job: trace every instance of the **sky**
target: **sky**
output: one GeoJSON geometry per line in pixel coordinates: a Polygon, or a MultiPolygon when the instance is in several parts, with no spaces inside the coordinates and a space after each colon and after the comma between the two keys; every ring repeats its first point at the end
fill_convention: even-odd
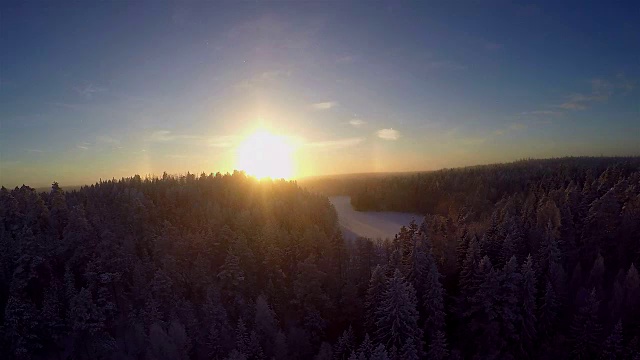
{"type": "Polygon", "coordinates": [[[0,184],[9,187],[21,185],[45,186],[54,182],[73,185],[140,174],[228,172],[238,168],[237,152],[254,132],[265,130],[293,144],[293,177],[342,173],[425,170],[544,157],[594,155],[640,155],[640,10],[637,2],[551,2],[531,3],[503,1],[339,2],[203,2],[127,1],[79,2],[1,1],[0,6],[0,184]]]}

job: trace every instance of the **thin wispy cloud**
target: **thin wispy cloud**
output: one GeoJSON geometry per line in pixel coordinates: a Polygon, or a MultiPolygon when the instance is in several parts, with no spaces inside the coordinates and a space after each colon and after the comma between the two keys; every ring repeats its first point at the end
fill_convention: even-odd
{"type": "Polygon", "coordinates": [[[88,99],[92,98],[95,94],[103,92],[105,92],[107,89],[104,87],[97,86],[90,83],[89,83],[87,84],[86,84],[74,87],[74,90],[79,94],[84,97],[88,99]]]}
{"type": "Polygon", "coordinates": [[[621,73],[616,76],[616,88],[620,90],[623,95],[625,95],[629,93],[635,89],[637,82],[633,80],[628,79],[623,73],[621,73]]]}
{"type": "Polygon", "coordinates": [[[590,81],[592,89],[592,95],[601,97],[602,99],[606,99],[613,94],[614,88],[616,85],[609,81],[604,79],[597,78],[590,81]]]}
{"type": "Polygon", "coordinates": [[[46,152],[44,150],[36,149],[26,149],[26,152],[33,153],[42,153],[46,152]]]}
{"type": "Polygon", "coordinates": [[[101,135],[96,137],[96,143],[99,144],[118,145],[120,144],[120,140],[106,135],[101,135]]]}
{"type": "Polygon", "coordinates": [[[87,150],[93,145],[89,142],[83,142],[77,145],[76,144],[76,148],[83,150],[87,150]]]}
{"type": "Polygon", "coordinates": [[[557,106],[560,108],[567,110],[583,110],[587,108],[586,102],[572,99],[559,105],[557,106]]]}
{"type": "Polygon", "coordinates": [[[513,116],[512,119],[519,122],[522,126],[527,127],[523,123],[530,124],[537,124],[541,125],[548,124],[565,117],[569,110],[553,106],[556,110],[543,109],[539,110],[527,111],[520,112],[519,114],[513,116]]]}
{"type": "Polygon", "coordinates": [[[71,109],[76,110],[82,107],[82,105],[78,104],[69,103],[57,102],[49,102],[48,105],[50,105],[62,108],[71,109]]]}
{"type": "Polygon", "coordinates": [[[561,113],[560,111],[548,110],[534,110],[536,111],[531,111],[521,112],[520,115],[556,115],[561,113]]]}
{"type": "Polygon", "coordinates": [[[594,93],[587,95],[578,93],[567,96],[566,101],[558,105],[559,108],[567,110],[582,110],[586,109],[596,102],[604,102],[608,100],[609,94],[599,93],[594,93]]]}
{"type": "Polygon", "coordinates": [[[391,141],[396,140],[400,138],[400,132],[396,130],[391,128],[386,128],[388,129],[381,129],[377,131],[377,136],[382,139],[385,140],[391,141]]]}
{"type": "Polygon", "coordinates": [[[313,142],[306,143],[305,146],[312,148],[331,149],[339,149],[356,146],[364,141],[364,137],[354,137],[350,138],[341,139],[313,142]]]}
{"type": "Polygon", "coordinates": [[[348,122],[351,126],[356,127],[360,127],[366,124],[366,121],[365,121],[361,119],[352,119],[348,122]]]}
{"type": "Polygon", "coordinates": [[[636,83],[628,79],[620,74],[611,80],[600,78],[595,78],[589,81],[592,90],[588,93],[574,93],[565,97],[565,101],[555,107],[567,110],[584,110],[592,106],[597,103],[606,103],[610,98],[616,94],[627,94],[633,90],[636,83]]]}
{"type": "Polygon", "coordinates": [[[185,134],[175,134],[167,130],[159,130],[153,132],[148,136],[147,140],[151,142],[165,143],[170,142],[188,142],[203,146],[214,147],[230,147],[236,145],[239,140],[239,136],[229,135],[223,135],[209,136],[185,134]]]}
{"type": "Polygon", "coordinates": [[[339,104],[337,102],[333,101],[327,101],[325,102],[321,102],[312,104],[312,108],[313,108],[316,110],[327,110],[335,107],[339,104]]]}
{"type": "Polygon", "coordinates": [[[148,140],[154,142],[165,142],[172,141],[176,139],[176,136],[171,134],[171,131],[165,130],[158,130],[160,131],[155,131],[150,135],[148,140]]]}
{"type": "Polygon", "coordinates": [[[269,70],[255,75],[236,84],[235,88],[239,90],[252,89],[258,87],[267,85],[283,79],[289,78],[292,74],[292,70],[269,70]]]}
{"type": "Polygon", "coordinates": [[[183,140],[200,139],[202,136],[193,135],[175,134],[170,131],[166,130],[158,130],[151,133],[148,140],[152,142],[169,142],[179,140],[183,140]]]}

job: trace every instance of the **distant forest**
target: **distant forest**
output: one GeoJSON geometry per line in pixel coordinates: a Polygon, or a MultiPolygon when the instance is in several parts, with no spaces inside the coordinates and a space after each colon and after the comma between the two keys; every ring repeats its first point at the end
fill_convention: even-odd
{"type": "Polygon", "coordinates": [[[112,180],[65,192],[55,182],[49,192],[39,192],[27,186],[0,191],[0,358],[17,359],[332,359],[359,360],[474,359],[640,359],[640,158],[561,158],[418,173],[321,178],[297,182],[257,180],[241,172],[112,180]],[[424,213],[424,222],[401,228],[394,239],[344,241],[337,216],[326,195],[350,195],[355,209],[424,213]]]}

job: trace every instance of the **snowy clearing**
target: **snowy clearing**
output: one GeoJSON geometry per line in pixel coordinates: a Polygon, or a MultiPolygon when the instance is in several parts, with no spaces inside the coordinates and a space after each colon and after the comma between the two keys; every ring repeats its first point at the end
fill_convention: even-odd
{"type": "Polygon", "coordinates": [[[349,196],[336,196],[328,198],[334,206],[337,212],[340,224],[342,228],[344,237],[352,240],[359,236],[373,239],[382,238],[393,238],[399,231],[401,226],[409,224],[413,219],[419,224],[422,220],[422,216],[418,214],[395,212],[359,212],[354,210],[351,205],[349,196]]]}

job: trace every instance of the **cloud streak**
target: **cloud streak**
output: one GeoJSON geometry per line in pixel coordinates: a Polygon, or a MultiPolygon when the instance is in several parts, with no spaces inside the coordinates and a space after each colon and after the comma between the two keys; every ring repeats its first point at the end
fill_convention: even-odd
{"type": "Polygon", "coordinates": [[[58,102],[49,102],[48,105],[64,108],[76,110],[82,108],[83,105],[77,104],[68,103],[58,102]]]}
{"type": "Polygon", "coordinates": [[[622,74],[618,74],[613,80],[609,80],[600,78],[595,78],[589,81],[591,88],[591,93],[577,93],[571,94],[566,97],[565,101],[555,107],[567,110],[584,110],[597,103],[605,103],[613,96],[617,94],[627,94],[633,90],[635,86],[635,82],[629,80],[622,74]]]}
{"type": "Polygon", "coordinates": [[[159,130],[152,132],[149,138],[149,141],[154,142],[169,142],[177,140],[182,140],[195,139],[199,136],[187,135],[180,135],[174,134],[170,131],[166,130],[159,130]]]}
{"type": "Polygon", "coordinates": [[[589,107],[594,103],[599,102],[606,102],[611,94],[611,92],[607,90],[607,92],[602,92],[602,90],[594,90],[591,94],[587,95],[578,93],[569,95],[566,101],[557,106],[560,108],[567,110],[583,110],[589,107]]]}
{"type": "Polygon", "coordinates": [[[246,79],[235,85],[235,89],[241,90],[250,89],[266,85],[271,84],[279,80],[289,78],[292,74],[292,70],[270,70],[257,74],[250,78],[246,79]]]}
{"type": "Polygon", "coordinates": [[[385,128],[387,129],[382,129],[378,130],[376,134],[380,138],[384,140],[390,141],[394,141],[400,138],[400,132],[394,129],[390,128],[385,128]]]}
{"type": "Polygon", "coordinates": [[[312,148],[331,149],[340,149],[344,148],[351,147],[358,145],[364,141],[364,138],[360,137],[354,137],[342,139],[313,142],[306,143],[305,146],[312,148]]]}
{"type": "Polygon", "coordinates": [[[96,142],[97,144],[101,144],[114,145],[115,146],[120,144],[120,140],[106,135],[101,135],[96,137],[96,142]]]}
{"type": "Polygon", "coordinates": [[[616,76],[616,83],[617,81],[616,88],[620,90],[621,90],[622,94],[625,95],[634,90],[636,85],[636,81],[631,80],[627,78],[624,74],[621,73],[616,76]]]}
{"type": "Polygon", "coordinates": [[[79,94],[84,97],[88,99],[91,99],[94,95],[98,93],[107,91],[107,89],[103,87],[93,85],[93,84],[89,83],[87,84],[74,87],[74,90],[79,94]]]}
{"type": "Polygon", "coordinates": [[[93,145],[91,143],[87,142],[83,142],[77,145],[76,146],[77,149],[86,150],[91,149],[89,148],[93,145]]]}
{"type": "Polygon", "coordinates": [[[167,130],[158,130],[150,134],[147,139],[148,141],[158,143],[181,142],[192,142],[196,144],[211,147],[220,147],[218,148],[230,147],[236,145],[239,139],[239,136],[229,135],[203,136],[201,135],[175,134],[167,130]]]}
{"type": "Polygon", "coordinates": [[[348,122],[351,126],[356,127],[360,127],[366,124],[366,121],[359,119],[352,119],[348,122]]]}
{"type": "Polygon", "coordinates": [[[312,108],[316,110],[328,110],[337,106],[338,104],[337,102],[333,101],[329,101],[325,102],[321,102],[312,104],[312,108]]]}
{"type": "Polygon", "coordinates": [[[533,111],[521,112],[520,115],[556,115],[561,113],[560,111],[548,110],[537,110],[533,111]]]}

